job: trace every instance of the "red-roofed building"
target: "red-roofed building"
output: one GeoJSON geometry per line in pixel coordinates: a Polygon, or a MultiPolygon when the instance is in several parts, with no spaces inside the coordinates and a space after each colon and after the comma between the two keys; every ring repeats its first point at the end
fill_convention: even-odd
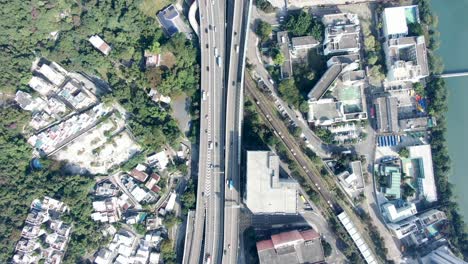
{"type": "Polygon", "coordinates": [[[270,236],[275,248],[279,248],[280,247],[298,243],[303,241],[304,240],[299,231],[295,230],[287,232],[285,232],[270,236]]]}
{"type": "Polygon", "coordinates": [[[161,187],[157,186],[159,185],[155,185],[150,189],[154,192],[157,193],[161,191],[161,187]]]}
{"type": "Polygon", "coordinates": [[[259,241],[256,243],[257,249],[259,252],[261,251],[273,249],[274,247],[272,240],[270,239],[271,240],[267,240],[259,241]]]}
{"type": "Polygon", "coordinates": [[[313,240],[319,238],[320,238],[320,236],[315,230],[311,229],[310,230],[302,231],[300,233],[304,240],[307,241],[313,240]]]}
{"type": "Polygon", "coordinates": [[[296,263],[300,264],[305,263],[324,263],[324,255],[319,234],[315,230],[309,230],[301,231],[295,230],[272,235],[270,239],[259,241],[256,244],[259,258],[261,264],[281,264],[285,263],[292,264],[296,263]]]}
{"type": "Polygon", "coordinates": [[[155,180],[157,184],[158,181],[159,183],[160,177],[158,174],[154,173],[152,173],[151,176],[151,178],[155,180]]]}
{"type": "Polygon", "coordinates": [[[148,177],[148,174],[142,171],[140,171],[135,168],[136,169],[133,169],[130,173],[131,176],[137,180],[141,182],[145,182],[148,177]]]}

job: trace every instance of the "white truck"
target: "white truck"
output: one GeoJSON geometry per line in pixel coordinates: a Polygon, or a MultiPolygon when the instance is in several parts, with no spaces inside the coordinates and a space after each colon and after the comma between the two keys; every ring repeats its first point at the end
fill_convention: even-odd
{"type": "Polygon", "coordinates": [[[221,56],[217,56],[216,61],[219,67],[223,66],[222,65],[222,61],[221,56]]]}

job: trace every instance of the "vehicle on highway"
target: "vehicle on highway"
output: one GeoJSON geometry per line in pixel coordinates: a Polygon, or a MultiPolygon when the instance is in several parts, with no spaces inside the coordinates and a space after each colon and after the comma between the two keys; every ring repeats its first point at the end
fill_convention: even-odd
{"type": "Polygon", "coordinates": [[[206,258],[205,259],[205,264],[211,264],[211,255],[207,254],[206,258]]]}
{"type": "Polygon", "coordinates": [[[301,193],[300,196],[301,200],[305,203],[306,201],[303,195],[301,193]]]}
{"type": "Polygon", "coordinates": [[[208,142],[208,147],[209,149],[213,149],[213,142],[211,141],[208,142]]]}
{"type": "Polygon", "coordinates": [[[209,48],[209,46],[210,45],[206,44],[206,48],[209,48]]]}
{"type": "Polygon", "coordinates": [[[217,29],[215,25],[214,27],[214,31],[217,32],[217,29]]]}
{"type": "Polygon", "coordinates": [[[205,33],[208,33],[208,28],[205,28],[205,33]]]}
{"type": "Polygon", "coordinates": [[[235,187],[233,187],[233,183],[232,179],[228,179],[226,183],[229,187],[230,191],[231,190],[235,187]]]}
{"type": "Polygon", "coordinates": [[[221,56],[219,56],[216,58],[217,64],[220,68],[222,64],[222,61],[221,56]]]}
{"type": "Polygon", "coordinates": [[[203,91],[202,94],[202,99],[205,100],[206,100],[207,96],[207,95],[206,91],[203,91]]]}
{"type": "Polygon", "coordinates": [[[239,47],[236,43],[235,48],[236,53],[239,53],[239,47]]]}
{"type": "Polygon", "coordinates": [[[271,84],[275,84],[274,83],[273,79],[270,78],[268,79],[271,84]]]}
{"type": "Polygon", "coordinates": [[[217,56],[218,56],[218,48],[214,48],[214,55],[217,56]]]}
{"type": "Polygon", "coordinates": [[[211,31],[212,29],[212,25],[210,23],[209,28],[211,31]]]}
{"type": "Polygon", "coordinates": [[[206,70],[209,71],[209,66],[206,66],[206,70]]]}

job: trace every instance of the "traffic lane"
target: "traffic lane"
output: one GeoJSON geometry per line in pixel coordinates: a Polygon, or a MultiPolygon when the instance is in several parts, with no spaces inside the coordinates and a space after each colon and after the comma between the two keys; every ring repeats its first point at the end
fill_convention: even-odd
{"type": "Polygon", "coordinates": [[[316,168],[312,169],[311,167],[306,161],[301,149],[297,145],[297,143],[291,140],[290,137],[289,132],[283,123],[278,121],[275,113],[264,103],[269,101],[264,98],[264,95],[256,88],[255,84],[251,78],[246,78],[246,89],[252,96],[257,101],[262,102],[259,104],[257,104],[261,110],[260,112],[264,115],[266,121],[271,124],[273,128],[287,147],[289,151],[296,160],[309,178],[311,179],[314,184],[316,188],[318,193],[328,202],[330,202],[336,206],[333,199],[331,194],[325,189],[321,179],[317,175],[312,172],[316,168]]]}

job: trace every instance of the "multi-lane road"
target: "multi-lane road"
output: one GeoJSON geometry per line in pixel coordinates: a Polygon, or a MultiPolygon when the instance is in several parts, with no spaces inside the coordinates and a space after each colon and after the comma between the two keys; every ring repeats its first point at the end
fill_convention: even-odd
{"type": "Polygon", "coordinates": [[[241,156],[241,139],[243,112],[243,76],[245,64],[245,48],[247,40],[246,36],[248,21],[248,14],[251,1],[247,0],[237,0],[229,3],[228,21],[229,21],[228,33],[230,38],[229,48],[226,52],[229,56],[229,67],[227,71],[227,97],[226,120],[226,140],[225,163],[225,178],[226,182],[225,191],[225,198],[224,239],[224,245],[222,263],[234,264],[238,263],[239,241],[239,226],[240,202],[240,178],[241,156]]]}
{"type": "Polygon", "coordinates": [[[192,239],[190,243],[189,252],[185,252],[185,259],[187,263],[196,263],[205,262],[209,259],[214,263],[218,263],[222,246],[222,230],[224,210],[224,203],[221,189],[224,183],[220,176],[224,166],[224,137],[225,133],[224,124],[224,100],[225,96],[224,92],[225,24],[225,1],[199,0],[200,41],[201,53],[201,90],[202,96],[200,114],[200,136],[198,178],[197,201],[192,239]]]}

